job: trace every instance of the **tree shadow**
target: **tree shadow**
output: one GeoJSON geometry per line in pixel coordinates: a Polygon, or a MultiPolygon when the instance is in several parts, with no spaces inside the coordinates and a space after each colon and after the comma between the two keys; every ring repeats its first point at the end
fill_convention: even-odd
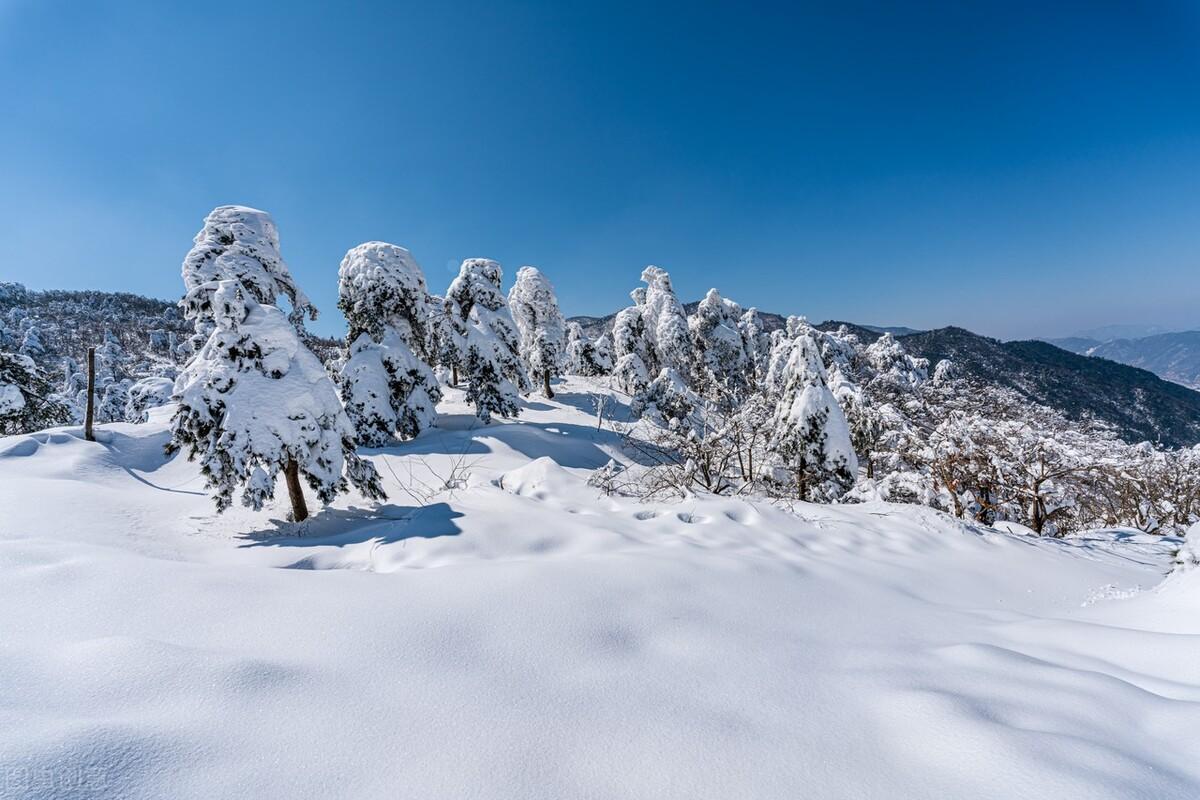
{"type": "Polygon", "coordinates": [[[604,419],[609,421],[622,422],[631,422],[635,419],[628,402],[613,394],[608,393],[566,392],[557,392],[554,399],[561,403],[593,416],[597,415],[596,402],[598,397],[604,399],[604,419]]]}
{"type": "Polygon", "coordinates": [[[453,521],[463,516],[443,501],[425,506],[400,506],[388,503],[372,509],[356,508],[342,509],[326,508],[305,522],[302,534],[296,534],[296,525],[280,520],[271,520],[272,527],[244,533],[241,538],[245,540],[239,547],[342,547],[375,540],[380,544],[388,544],[414,538],[430,539],[461,534],[461,528],[453,521]]]}

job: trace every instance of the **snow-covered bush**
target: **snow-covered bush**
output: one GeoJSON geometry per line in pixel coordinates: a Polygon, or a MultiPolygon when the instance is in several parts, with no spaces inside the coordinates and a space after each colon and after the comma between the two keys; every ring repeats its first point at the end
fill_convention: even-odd
{"type": "Polygon", "coordinates": [[[385,496],[373,466],[355,453],[355,431],[322,364],[302,343],[297,332],[279,307],[261,304],[236,280],[223,280],[203,291],[213,327],[211,335],[177,378],[174,391],[180,405],[173,418],[170,451],[184,449],[189,459],[198,459],[219,511],[230,507],[235,490],[241,489],[241,503],[257,510],[272,498],[279,473],[285,474],[297,522],[308,516],[298,478],[302,476],[325,504],[352,484],[368,498],[381,499],[385,496]]]}
{"type": "Polygon", "coordinates": [[[441,389],[429,365],[433,351],[431,305],[422,270],[406,249],[389,243],[369,242],[349,250],[339,267],[339,306],[348,320],[350,347],[336,372],[347,412],[357,431],[359,442],[369,446],[383,445],[394,435],[407,440],[434,424],[441,389]]]}
{"type": "Polygon", "coordinates": [[[560,373],[565,360],[565,322],[560,310],[553,287],[543,274],[536,267],[526,266],[518,270],[515,282],[508,295],[508,306],[520,337],[520,355],[529,372],[542,381],[544,394],[549,398],[554,397],[549,380],[560,373]]]}

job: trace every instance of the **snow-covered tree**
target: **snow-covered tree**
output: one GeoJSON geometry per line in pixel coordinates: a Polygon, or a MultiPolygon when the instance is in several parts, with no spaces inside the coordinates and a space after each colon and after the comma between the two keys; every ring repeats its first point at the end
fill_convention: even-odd
{"type": "Polygon", "coordinates": [[[422,270],[406,249],[384,242],[369,242],[350,249],[339,267],[339,306],[349,322],[348,351],[337,372],[347,412],[357,431],[359,442],[369,446],[383,445],[394,435],[411,439],[434,423],[441,389],[429,365],[433,351],[431,305],[422,270]]]}
{"type": "Polygon", "coordinates": [[[608,345],[608,337],[604,336],[594,342],[586,336],[578,322],[567,323],[566,361],[568,373],[590,377],[608,374],[612,369],[612,360],[608,345]]]}
{"type": "Polygon", "coordinates": [[[755,385],[761,384],[765,380],[770,361],[771,347],[771,337],[757,309],[752,307],[746,310],[738,322],[738,328],[743,340],[743,348],[752,365],[755,385]]]}
{"type": "Polygon", "coordinates": [[[653,362],[646,333],[645,322],[642,314],[643,306],[638,301],[644,294],[636,291],[632,294],[636,305],[621,310],[615,317],[613,329],[613,352],[615,363],[612,373],[616,387],[632,396],[636,396],[645,390],[650,381],[648,362],[653,362]]]}
{"type": "Polygon", "coordinates": [[[215,287],[222,281],[237,280],[251,299],[262,305],[276,305],[280,295],[286,297],[291,307],[289,319],[299,327],[305,316],[316,320],[317,310],[295,283],[280,252],[278,232],[272,217],[266,212],[242,206],[219,206],[210,212],[183,263],[182,272],[186,293],[181,304],[188,319],[212,317],[210,308],[215,287]]]}
{"type": "Polygon", "coordinates": [[[454,333],[452,344],[460,369],[467,381],[466,399],[475,406],[477,415],[483,422],[489,422],[493,414],[511,418],[519,413],[518,394],[530,391],[529,380],[519,354],[519,336],[501,290],[502,270],[500,264],[490,259],[472,258],[462,262],[459,274],[448,288],[446,305],[454,333]]]}
{"type": "Polygon", "coordinates": [[[379,477],[372,465],[355,453],[355,431],[322,364],[302,343],[294,327],[278,307],[259,303],[235,280],[225,280],[206,291],[213,332],[176,380],[175,395],[180,405],[172,421],[171,451],[183,449],[190,459],[197,459],[220,512],[231,506],[233,493],[240,487],[242,504],[257,510],[273,496],[278,474],[284,473],[297,522],[308,516],[299,479],[302,475],[323,503],[328,503],[351,483],[368,498],[383,499],[379,477]]]}
{"type": "Polygon", "coordinates": [[[825,371],[816,341],[806,333],[794,340],[783,376],[784,387],[776,407],[774,419],[775,432],[771,446],[779,458],[800,500],[832,500],[840,497],[854,485],[857,462],[844,415],[828,386],[825,371]]]}
{"type": "Polygon", "coordinates": [[[705,399],[731,409],[746,399],[753,385],[754,366],[745,349],[745,345],[739,325],[742,315],[741,309],[736,303],[724,298],[713,287],[698,305],[696,312],[688,320],[691,338],[692,386],[705,399]]]}
{"type": "Polygon", "coordinates": [[[647,284],[644,294],[644,301],[639,304],[653,363],[647,363],[647,367],[656,375],[664,368],[670,368],[683,377],[691,373],[691,343],[685,311],[674,291],[669,274],[659,267],[651,265],[642,270],[641,280],[647,284]]]}
{"type": "Polygon", "coordinates": [[[0,435],[7,435],[31,432],[66,423],[69,419],[68,409],[53,396],[53,387],[28,355],[0,351],[0,435]]]}
{"type": "Polygon", "coordinates": [[[148,421],[148,413],[150,409],[162,406],[170,402],[174,389],[174,379],[158,376],[150,376],[141,379],[130,386],[127,392],[127,401],[124,413],[125,421],[135,423],[142,423],[148,421]]]}
{"type": "Polygon", "coordinates": [[[545,396],[552,399],[551,378],[559,374],[565,359],[565,321],[561,313],[553,287],[546,277],[535,267],[525,266],[518,270],[515,282],[508,295],[508,305],[520,337],[520,353],[525,365],[533,375],[541,378],[545,396]]]}

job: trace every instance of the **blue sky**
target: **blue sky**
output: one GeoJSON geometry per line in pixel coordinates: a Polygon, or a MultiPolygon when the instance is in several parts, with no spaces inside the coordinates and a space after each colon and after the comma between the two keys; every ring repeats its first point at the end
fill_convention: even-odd
{"type": "Polygon", "coordinates": [[[377,238],[408,246],[423,266],[433,290],[442,292],[463,257],[496,257],[510,277],[521,264],[537,264],[555,282],[566,313],[606,313],[624,305],[645,263],[668,268],[684,300],[715,286],[741,303],[784,313],[921,327],[956,324],[1003,338],[1054,334],[1118,322],[1200,328],[1200,3],[657,3],[202,3],[0,0],[0,278],[39,288],[99,288],[173,297],[180,293],[179,265],[209,208],[235,202],[272,211],[293,273],[324,312],[317,329],[337,333],[336,268],[345,249],[377,238]]]}

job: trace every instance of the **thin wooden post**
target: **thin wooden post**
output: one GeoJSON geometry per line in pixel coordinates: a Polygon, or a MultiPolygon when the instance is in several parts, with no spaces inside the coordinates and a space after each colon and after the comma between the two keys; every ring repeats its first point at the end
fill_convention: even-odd
{"type": "Polygon", "coordinates": [[[89,347],[87,353],[87,362],[88,372],[86,406],[84,433],[85,439],[89,441],[95,441],[93,429],[94,421],[95,363],[95,347],[89,347]]]}

